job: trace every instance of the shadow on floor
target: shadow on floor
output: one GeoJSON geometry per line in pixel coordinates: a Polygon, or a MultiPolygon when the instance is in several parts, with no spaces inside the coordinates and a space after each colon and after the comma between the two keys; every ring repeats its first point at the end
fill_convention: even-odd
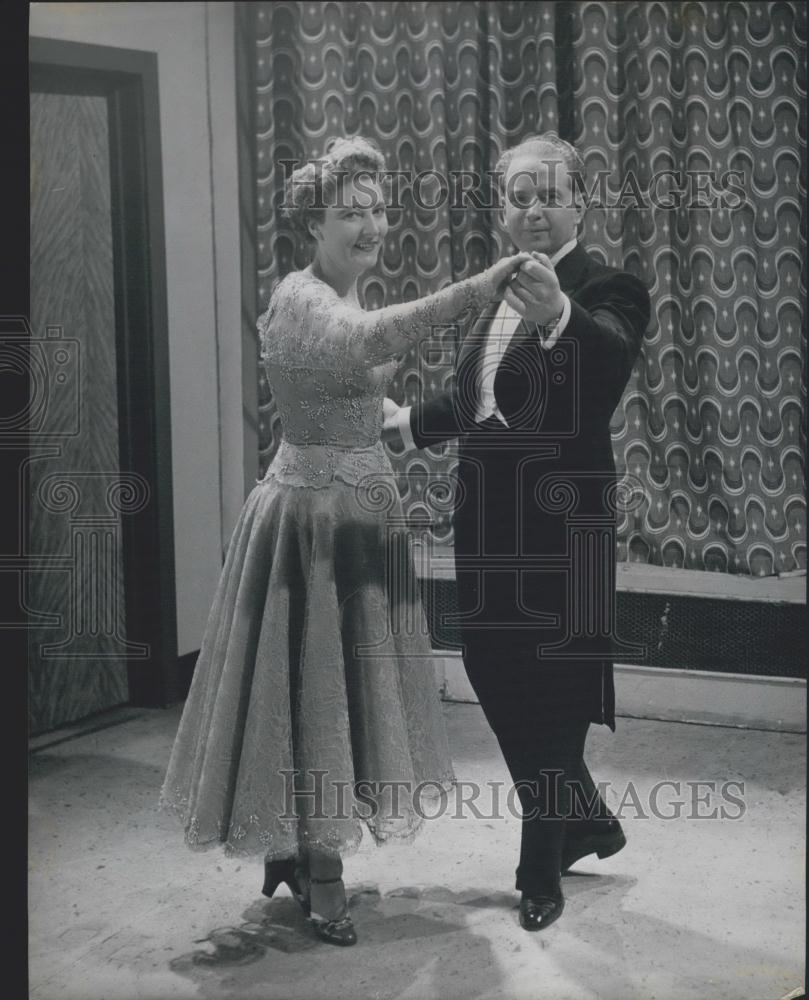
{"type": "Polygon", "coordinates": [[[193,944],[202,945],[170,961],[170,970],[192,981],[203,996],[266,997],[270,979],[283,996],[394,997],[411,988],[417,975],[427,978],[431,997],[451,997],[462,993],[469,998],[490,992],[503,982],[502,970],[485,932],[488,923],[481,911],[490,911],[499,921],[511,919],[517,927],[517,895],[503,892],[488,893],[477,888],[458,893],[442,887],[401,887],[382,895],[374,884],[348,886],[350,908],[359,939],[357,946],[343,949],[319,942],[297,904],[289,897],[253,902],[242,914],[243,922],[236,926],[217,928],[193,944]],[[463,951],[466,964],[475,969],[474,986],[458,977],[457,964],[446,965],[448,953],[463,951]],[[301,974],[301,959],[287,966],[283,957],[304,952],[312,953],[308,969],[301,974]],[[346,970],[342,983],[336,969],[346,970]],[[475,933],[477,923],[484,934],[475,933]],[[458,931],[465,933],[447,940],[458,931]]]}
{"type": "Polygon", "coordinates": [[[414,997],[417,977],[427,997],[451,999],[498,996],[516,967],[530,960],[541,983],[543,962],[548,973],[562,976],[575,995],[590,996],[596,988],[603,997],[638,998],[653,995],[693,995],[734,973],[742,989],[746,977],[772,970],[773,996],[777,996],[783,971],[765,951],[728,942],[721,927],[708,934],[631,910],[624,899],[638,882],[634,877],[573,872],[565,876],[566,915],[546,933],[528,935],[517,927],[517,893],[474,889],[456,893],[442,886],[398,888],[383,895],[371,883],[349,886],[350,907],[360,942],[354,948],[340,949],[317,941],[298,905],[290,897],[253,901],[242,914],[242,924],[218,928],[192,943],[199,946],[170,962],[170,969],[193,984],[199,995],[214,998],[325,997],[414,997]],[[633,969],[633,956],[650,937],[669,946],[659,952],[656,966],[633,969]],[[621,982],[611,981],[618,956],[623,956],[621,982]],[[503,938],[512,942],[509,956],[503,946],[503,938]],[[308,960],[286,958],[309,952],[308,960]]]}

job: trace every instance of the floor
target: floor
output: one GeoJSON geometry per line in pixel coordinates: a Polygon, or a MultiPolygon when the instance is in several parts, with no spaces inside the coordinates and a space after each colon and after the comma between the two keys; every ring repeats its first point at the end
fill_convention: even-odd
{"type": "MultiPolygon", "coordinates": [[[[345,876],[360,943],[342,950],[317,941],[285,888],[271,901],[261,896],[262,862],[228,859],[220,851],[198,854],[185,848],[173,817],[156,811],[157,794],[179,716],[175,710],[127,710],[105,729],[40,739],[30,758],[30,971],[32,1000],[170,1000],[189,997],[216,1000],[318,1000],[322,998],[510,1000],[777,1000],[804,983],[805,883],[805,736],[620,718],[616,733],[593,726],[586,754],[595,778],[609,781],[608,804],[622,809],[628,847],[610,859],[585,858],[564,881],[566,909],[558,924],[536,935],[518,927],[513,876],[520,830],[517,817],[492,818],[482,796],[477,819],[469,807],[428,822],[414,845],[377,848],[367,837],[358,855],[347,859],[345,876]],[[724,806],[729,818],[697,818],[724,806]],[[657,810],[650,810],[657,783],[657,810]]],[[[457,778],[482,783],[507,782],[507,771],[477,705],[444,704],[457,778]]]]}

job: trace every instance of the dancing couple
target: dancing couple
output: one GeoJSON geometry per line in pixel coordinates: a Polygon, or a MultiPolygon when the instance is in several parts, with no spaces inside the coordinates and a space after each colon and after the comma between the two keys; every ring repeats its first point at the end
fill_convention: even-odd
{"type": "MultiPolygon", "coordinates": [[[[561,873],[586,854],[609,857],[626,843],[620,825],[600,798],[582,757],[589,723],[614,725],[612,663],[602,638],[570,627],[578,594],[559,558],[556,571],[537,570],[537,558],[565,554],[565,515],[543,494],[542,481],[572,479],[581,511],[609,523],[608,486],[616,481],[608,423],[631,371],[649,316],[649,298],[639,280],[598,263],[576,240],[584,211],[573,178],[582,165],[573,147],[551,134],[526,139],[501,157],[502,221],[516,251],[480,273],[419,300],[365,312],[358,295],[358,279],[377,262],[388,228],[381,178],[387,168],[380,150],[363,138],[335,140],[323,159],[300,166],[288,179],[284,213],[313,249],[312,263],[279,282],[259,323],[262,359],[284,433],[264,478],[250,491],[233,532],[161,792],[161,805],[180,814],[189,847],[264,856],[266,896],[286,882],[322,941],[343,946],[357,942],[342,879],[342,859],[357,850],[365,826],[378,844],[414,837],[423,821],[422,791],[447,792],[454,780],[427,630],[405,535],[389,529],[404,518],[383,438],[419,448],[457,437],[460,444],[455,520],[455,558],[464,664],[521,798],[522,842],[516,877],[522,928],[533,931],[548,927],[563,911],[561,873]],[[453,391],[402,409],[384,397],[405,351],[449,323],[462,329],[453,391]]],[[[595,587],[607,601],[614,586],[614,540],[595,587]]]]}

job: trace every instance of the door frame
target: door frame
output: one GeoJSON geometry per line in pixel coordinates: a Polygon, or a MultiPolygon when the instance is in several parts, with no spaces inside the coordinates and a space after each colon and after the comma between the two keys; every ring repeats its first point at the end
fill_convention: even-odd
{"type": "Polygon", "coordinates": [[[108,98],[120,469],[140,475],[150,485],[150,500],[138,511],[121,517],[127,639],[147,645],[147,656],[126,661],[130,704],[143,707],[164,707],[180,699],[176,613],[167,288],[157,53],[33,37],[29,39],[29,90],[39,92],[104,95],[108,98]]]}

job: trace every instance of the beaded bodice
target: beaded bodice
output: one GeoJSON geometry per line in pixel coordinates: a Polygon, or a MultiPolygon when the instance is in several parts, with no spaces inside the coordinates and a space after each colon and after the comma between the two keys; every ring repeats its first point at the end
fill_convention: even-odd
{"type": "Polygon", "coordinates": [[[280,418],[284,438],[264,479],[299,485],[321,486],[338,479],[355,484],[372,472],[392,473],[380,439],[383,417],[382,401],[403,352],[443,317],[449,307],[455,313],[480,307],[488,290],[480,279],[468,279],[425,299],[368,313],[342,299],[331,286],[305,270],[288,274],[275,289],[267,309],[258,321],[262,359],[280,418]]]}

